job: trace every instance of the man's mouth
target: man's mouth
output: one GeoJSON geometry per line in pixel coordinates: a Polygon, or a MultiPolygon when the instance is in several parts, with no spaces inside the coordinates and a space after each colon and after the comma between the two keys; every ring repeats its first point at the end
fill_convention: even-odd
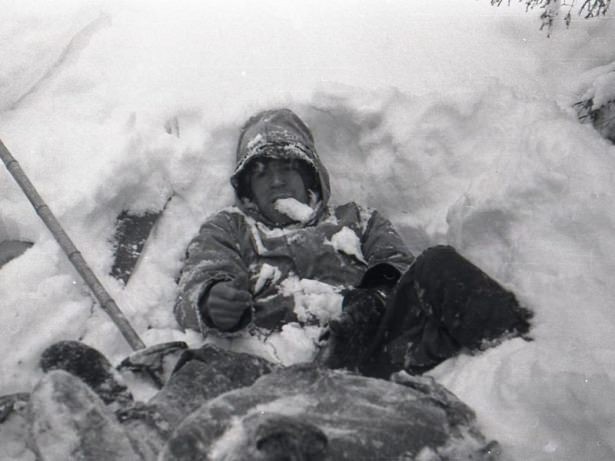
{"type": "Polygon", "coordinates": [[[270,198],[271,203],[275,203],[277,200],[281,199],[290,198],[294,198],[292,194],[285,192],[278,192],[280,193],[275,193],[271,195],[271,200],[270,198]]]}

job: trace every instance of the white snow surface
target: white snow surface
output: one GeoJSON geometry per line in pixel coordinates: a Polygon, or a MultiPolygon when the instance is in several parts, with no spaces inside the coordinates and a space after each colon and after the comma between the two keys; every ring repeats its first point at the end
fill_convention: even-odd
{"type": "MultiPolygon", "coordinates": [[[[415,253],[435,243],[449,243],[512,291],[535,313],[531,343],[516,338],[475,356],[461,355],[430,373],[475,410],[482,432],[501,443],[508,460],[615,460],[615,309],[615,210],[614,204],[615,148],[589,126],[579,124],[570,105],[586,94],[602,98],[615,94],[612,74],[615,45],[612,8],[606,17],[587,21],[576,17],[567,31],[559,20],[550,38],[539,27],[538,11],[524,12],[522,4],[492,8],[488,0],[396,1],[237,1],[187,2],[98,0],[0,1],[3,20],[0,24],[0,135],[146,344],[182,339],[195,346],[202,340],[196,332],[180,332],[171,313],[185,247],[208,215],[234,202],[230,181],[239,126],[257,110],[288,105],[312,126],[320,157],[330,171],[333,203],[352,200],[377,209],[392,221],[415,253]],[[160,209],[171,192],[174,196],[153,232],[138,267],[126,287],[110,277],[114,223],[121,210],[160,209]]],[[[0,210],[3,238],[31,239],[35,246],[0,269],[0,370],[0,394],[30,390],[41,376],[36,363],[43,348],[60,339],[79,339],[101,350],[116,364],[131,350],[93,298],[6,170],[0,182],[0,210]]],[[[292,355],[296,325],[290,325],[279,348],[292,355]]]]}

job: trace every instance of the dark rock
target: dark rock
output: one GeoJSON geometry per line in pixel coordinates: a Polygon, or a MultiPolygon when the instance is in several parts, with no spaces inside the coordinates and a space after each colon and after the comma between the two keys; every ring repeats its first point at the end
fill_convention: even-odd
{"type": "Polygon", "coordinates": [[[611,100],[594,111],[593,123],[596,128],[601,134],[602,136],[611,141],[611,143],[615,143],[615,100],[611,100]]]}
{"type": "Polygon", "coordinates": [[[164,211],[164,208],[160,210],[148,211],[140,214],[125,210],[121,212],[116,221],[114,240],[114,260],[111,268],[110,275],[126,284],[135,269],[150,233],[164,211]]]}
{"type": "Polygon", "coordinates": [[[28,249],[32,247],[33,243],[28,241],[10,240],[7,240],[0,242],[0,268],[7,263],[21,255],[28,249]]]}
{"type": "Polygon", "coordinates": [[[185,419],[172,435],[160,458],[166,460],[302,460],[417,459],[483,460],[496,459],[497,444],[489,444],[476,428],[473,411],[430,378],[405,376],[401,378],[403,384],[310,366],[295,366],[275,371],[259,379],[251,386],[226,393],[204,405],[185,419]]]}
{"type": "Polygon", "coordinates": [[[574,106],[579,120],[584,123],[591,123],[594,127],[604,138],[608,139],[611,143],[615,143],[615,100],[611,100],[598,107],[594,107],[594,100],[592,98],[578,102],[574,106]]]}

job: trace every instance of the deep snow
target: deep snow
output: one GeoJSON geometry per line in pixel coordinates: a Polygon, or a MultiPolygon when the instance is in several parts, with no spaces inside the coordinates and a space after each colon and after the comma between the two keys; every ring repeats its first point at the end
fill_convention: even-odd
{"type": "MultiPolygon", "coordinates": [[[[514,339],[474,357],[462,356],[445,363],[430,373],[476,410],[483,432],[501,442],[508,457],[515,460],[615,460],[615,336],[614,288],[611,281],[615,266],[615,214],[612,185],[615,173],[615,148],[588,126],[578,124],[570,104],[587,95],[604,102],[615,95],[613,14],[590,22],[575,18],[569,31],[558,24],[549,40],[539,29],[538,12],[525,13],[520,5],[492,8],[487,0],[444,1],[221,2],[1,1],[0,135],[147,344],[180,339],[199,345],[199,334],[179,332],[171,312],[184,248],[208,214],[233,203],[229,178],[238,128],[255,110],[288,105],[306,119],[314,131],[321,158],[331,174],[333,202],[352,200],[374,207],[390,218],[416,253],[435,243],[449,242],[510,289],[535,313],[532,343],[514,339]],[[139,266],[126,288],[111,277],[113,221],[123,208],[135,211],[160,208],[174,194],[149,241],[139,266]]],[[[128,346],[92,298],[7,171],[0,182],[0,237],[34,240],[35,246],[0,270],[0,370],[0,394],[30,389],[40,376],[35,363],[42,349],[56,340],[80,338],[117,362],[130,352],[128,346]]],[[[291,360],[308,356],[316,331],[298,335],[291,325],[274,346],[291,360]],[[291,348],[299,336],[305,344],[291,348]]],[[[0,458],[25,457],[22,447],[0,443],[0,458]]]]}

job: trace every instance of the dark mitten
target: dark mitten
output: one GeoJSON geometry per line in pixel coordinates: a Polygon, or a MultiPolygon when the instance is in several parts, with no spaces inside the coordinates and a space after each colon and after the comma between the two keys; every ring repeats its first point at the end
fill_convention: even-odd
{"type": "Polygon", "coordinates": [[[345,368],[353,370],[360,369],[362,364],[366,359],[377,332],[384,311],[385,301],[383,293],[375,289],[353,289],[345,295],[343,303],[343,312],[339,319],[330,321],[328,333],[327,343],[322,349],[317,361],[328,368],[345,368]]]}

